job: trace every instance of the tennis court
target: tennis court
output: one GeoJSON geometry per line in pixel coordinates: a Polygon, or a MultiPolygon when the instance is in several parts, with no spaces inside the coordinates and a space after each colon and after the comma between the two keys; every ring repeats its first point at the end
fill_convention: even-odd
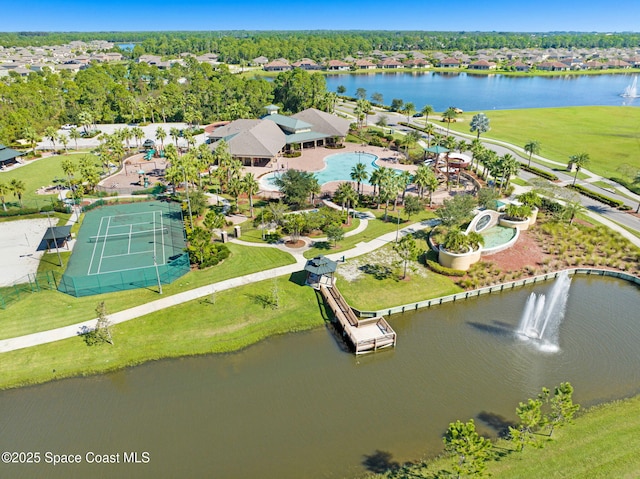
{"type": "Polygon", "coordinates": [[[73,253],[59,289],[75,296],[81,296],[158,285],[158,281],[168,284],[189,271],[189,261],[184,249],[186,245],[180,203],[152,201],[104,206],[86,213],[73,253]]]}

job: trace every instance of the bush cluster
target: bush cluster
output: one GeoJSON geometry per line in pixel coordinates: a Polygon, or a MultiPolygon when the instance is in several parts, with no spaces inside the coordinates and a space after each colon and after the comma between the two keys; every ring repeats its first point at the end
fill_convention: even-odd
{"type": "Polygon", "coordinates": [[[541,169],[535,167],[522,164],[520,166],[521,169],[537,175],[538,176],[542,177],[551,181],[555,181],[559,178],[554,174],[541,169]]]}
{"type": "Polygon", "coordinates": [[[456,277],[463,277],[466,273],[465,271],[449,268],[442,266],[438,262],[427,259],[426,263],[431,270],[439,274],[456,277]]]}
{"type": "Polygon", "coordinates": [[[620,208],[624,206],[623,202],[606,196],[588,189],[580,185],[569,185],[568,187],[577,191],[586,196],[601,202],[608,205],[612,207],[620,208]]]}

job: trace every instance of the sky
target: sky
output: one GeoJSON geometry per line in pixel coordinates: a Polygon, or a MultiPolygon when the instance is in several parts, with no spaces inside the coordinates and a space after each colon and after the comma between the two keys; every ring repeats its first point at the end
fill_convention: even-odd
{"type": "Polygon", "coordinates": [[[546,32],[556,31],[607,32],[640,31],[640,2],[636,0],[597,1],[573,0],[540,0],[531,2],[519,0],[406,0],[399,2],[388,0],[353,1],[345,0],[222,0],[204,1],[184,0],[178,1],[158,0],[4,0],[0,9],[0,31],[152,31],[175,30],[395,30],[546,32]]]}

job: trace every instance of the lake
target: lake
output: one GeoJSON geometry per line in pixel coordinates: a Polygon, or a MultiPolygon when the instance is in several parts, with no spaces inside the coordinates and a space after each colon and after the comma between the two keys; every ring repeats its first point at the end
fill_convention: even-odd
{"type": "Polygon", "coordinates": [[[349,75],[327,75],[327,90],[334,91],[341,85],[345,87],[347,96],[355,96],[357,88],[366,89],[368,100],[375,92],[383,94],[383,103],[389,106],[394,98],[401,99],[405,102],[413,102],[418,110],[427,105],[432,105],[436,111],[443,111],[452,105],[467,111],[487,111],[495,109],[514,109],[597,105],[620,106],[626,105],[635,106],[640,105],[640,99],[624,98],[620,96],[638,73],[631,74],[513,77],[496,74],[488,75],[476,75],[465,73],[415,72],[417,73],[380,73],[349,75]]]}
{"type": "Polygon", "coordinates": [[[451,421],[473,418],[483,433],[496,435],[495,426],[514,420],[517,403],[538,394],[543,386],[551,387],[568,380],[575,388],[575,402],[586,405],[637,394],[640,390],[639,320],[640,290],[632,284],[609,278],[577,277],[572,280],[566,316],[560,327],[560,351],[545,354],[514,334],[529,293],[548,293],[552,282],[387,318],[398,334],[398,348],[358,357],[344,351],[330,328],[272,338],[238,353],[159,361],[105,375],[59,381],[38,386],[0,392],[0,450],[82,454],[81,465],[1,465],[2,477],[46,478],[91,477],[116,478],[196,477],[286,479],[352,477],[366,470],[365,463],[381,451],[398,463],[441,451],[441,437],[451,421]],[[86,464],[86,452],[112,455],[137,452],[140,460],[149,452],[148,464],[86,464]]]}

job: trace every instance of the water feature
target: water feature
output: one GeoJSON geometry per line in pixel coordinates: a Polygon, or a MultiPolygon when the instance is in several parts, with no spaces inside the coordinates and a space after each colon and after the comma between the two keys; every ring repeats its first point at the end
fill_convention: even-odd
{"type": "Polygon", "coordinates": [[[531,293],[525,305],[518,332],[529,339],[535,340],[536,344],[543,350],[556,352],[559,347],[559,326],[564,317],[571,284],[571,279],[566,271],[562,271],[557,277],[552,288],[549,293],[549,301],[545,294],[531,293]]]}
{"type": "Polygon", "coordinates": [[[3,478],[134,477],[138,479],[165,477],[194,477],[287,479],[291,478],[328,479],[350,477],[366,472],[362,462],[377,451],[387,452],[399,463],[442,451],[442,435],[451,421],[474,419],[483,433],[494,433],[491,418],[513,422],[517,403],[538,394],[543,386],[551,387],[568,380],[575,388],[575,400],[584,406],[636,394],[640,388],[639,324],[640,291],[636,285],[610,278],[575,277],[561,330],[562,348],[555,354],[541,354],[518,339],[517,330],[521,309],[531,291],[548,295],[552,282],[389,317],[390,323],[399,336],[398,348],[359,358],[342,350],[328,328],[271,338],[239,353],[159,361],[101,376],[71,379],[17,390],[0,391],[0,451],[104,452],[149,451],[149,464],[86,464],[53,466],[49,464],[1,465],[3,478]]]}
{"type": "Polygon", "coordinates": [[[512,241],[517,234],[517,230],[514,228],[497,225],[480,232],[484,239],[483,251],[497,250],[512,241]]]}
{"type": "MultiPolygon", "coordinates": [[[[375,163],[378,157],[369,153],[340,153],[327,156],[324,158],[325,166],[322,170],[313,172],[318,180],[319,185],[334,181],[352,181],[350,176],[352,168],[358,163],[363,163],[369,176],[377,167],[375,163]]],[[[275,191],[278,189],[274,182],[280,173],[275,172],[262,176],[260,179],[261,189],[275,191]]],[[[370,184],[366,180],[364,184],[370,184]]]]}
{"type": "Polygon", "coordinates": [[[378,73],[351,75],[330,75],[326,76],[328,90],[335,91],[339,85],[345,86],[347,95],[355,96],[357,88],[365,88],[368,98],[374,93],[383,94],[383,103],[389,105],[395,97],[406,102],[413,102],[419,110],[425,105],[432,105],[436,111],[443,111],[451,105],[470,111],[487,111],[497,109],[513,109],[599,105],[621,106],[632,102],[627,98],[623,99],[620,94],[630,82],[630,75],[622,74],[544,76],[514,77],[497,74],[479,75],[464,72],[456,73],[424,72],[406,73],[378,73]]]}
{"type": "Polygon", "coordinates": [[[638,94],[637,87],[637,83],[638,77],[636,76],[633,80],[631,84],[627,86],[621,96],[625,98],[639,98],[640,96],[638,94]]]}

